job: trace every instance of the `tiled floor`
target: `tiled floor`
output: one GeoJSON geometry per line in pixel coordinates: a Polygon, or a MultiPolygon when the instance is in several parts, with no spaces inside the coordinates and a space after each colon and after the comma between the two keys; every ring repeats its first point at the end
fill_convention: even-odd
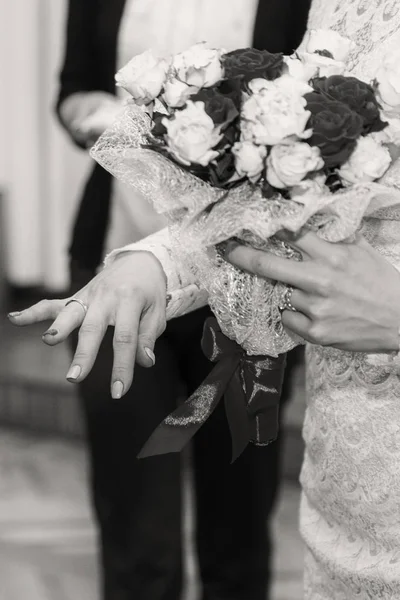
{"type": "MultiPolygon", "coordinates": [[[[85,488],[85,454],[81,444],[34,437],[4,429],[0,433],[0,600],[98,600],[96,564],[96,538],[85,488]]],[[[296,486],[286,485],[275,521],[276,552],[276,583],[274,589],[274,600],[300,600],[302,596],[301,572],[302,568],[302,547],[297,530],[297,516],[299,491],[296,486]]],[[[190,579],[186,600],[196,600],[195,586],[190,579]]],[[[190,515],[187,517],[186,537],[190,538],[190,515]]]]}

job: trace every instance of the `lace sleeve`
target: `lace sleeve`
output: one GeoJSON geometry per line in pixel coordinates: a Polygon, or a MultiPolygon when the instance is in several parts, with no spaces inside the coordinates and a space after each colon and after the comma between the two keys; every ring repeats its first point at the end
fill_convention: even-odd
{"type": "Polygon", "coordinates": [[[201,290],[192,273],[181,265],[177,264],[172,255],[171,244],[169,229],[166,228],[158,232],[147,237],[142,240],[111,252],[105,259],[105,265],[110,264],[117,256],[123,252],[143,251],[150,252],[158,259],[162,266],[167,278],[167,320],[178,317],[193,311],[207,304],[207,293],[203,290],[201,290]]]}

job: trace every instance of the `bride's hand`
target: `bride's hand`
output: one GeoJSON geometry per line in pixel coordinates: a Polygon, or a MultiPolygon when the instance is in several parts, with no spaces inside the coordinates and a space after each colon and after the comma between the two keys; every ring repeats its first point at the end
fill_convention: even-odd
{"type": "Polygon", "coordinates": [[[280,281],[292,287],[291,302],[296,311],[283,310],[282,321],[285,327],[310,342],[316,344],[336,347],[343,350],[375,353],[399,350],[400,304],[400,273],[360,236],[354,243],[327,243],[310,231],[287,243],[302,253],[303,262],[298,262],[232,243],[228,248],[225,255],[228,261],[242,269],[260,276],[280,281]]]}
{"type": "Polygon", "coordinates": [[[43,321],[56,319],[43,336],[44,343],[53,346],[65,340],[75,328],[80,328],[78,346],[67,377],[69,381],[80,382],[88,375],[95,361],[99,348],[108,326],[114,326],[114,361],[111,385],[111,393],[114,398],[119,398],[127,392],[132,382],[135,361],[145,367],[152,367],[155,362],[154,350],[155,341],[165,329],[166,321],[166,279],[160,263],[152,254],[145,252],[127,252],[118,256],[73,297],[82,301],[83,306],[77,302],[67,303],[71,299],[57,300],[44,300],[20,313],[10,313],[9,318],[14,325],[24,326],[43,321]]]}

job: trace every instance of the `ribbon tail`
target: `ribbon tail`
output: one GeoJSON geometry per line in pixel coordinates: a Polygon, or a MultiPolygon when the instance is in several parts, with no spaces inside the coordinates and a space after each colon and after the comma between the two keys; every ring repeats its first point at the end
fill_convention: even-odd
{"type": "Polygon", "coordinates": [[[223,395],[238,363],[237,357],[228,357],[217,364],[202,384],[187,401],[180,406],[171,414],[156,428],[139,453],[138,458],[143,458],[170,453],[178,453],[182,450],[211,415],[217,406],[223,395]]]}
{"type": "Polygon", "coordinates": [[[277,439],[279,431],[279,418],[280,400],[285,369],[286,363],[286,354],[282,354],[275,358],[268,358],[264,361],[265,365],[258,380],[247,381],[247,404],[250,422],[250,441],[256,445],[260,446],[264,446],[269,444],[277,439]]]}
{"type": "Polygon", "coordinates": [[[247,413],[246,399],[240,377],[240,371],[236,368],[225,394],[225,408],[229,427],[231,435],[232,447],[232,458],[231,463],[235,462],[237,458],[241,455],[249,443],[251,435],[250,430],[250,421],[248,411],[247,413]]]}

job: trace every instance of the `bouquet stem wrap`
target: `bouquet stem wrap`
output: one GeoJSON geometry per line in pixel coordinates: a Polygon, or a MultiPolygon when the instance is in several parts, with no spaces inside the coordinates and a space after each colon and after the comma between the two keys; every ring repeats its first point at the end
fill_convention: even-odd
{"type": "Polygon", "coordinates": [[[277,357],[257,356],[249,356],[240,345],[223,334],[215,318],[211,318],[206,321],[202,341],[202,347],[205,354],[216,366],[194,394],[163,421],[153,433],[139,454],[139,458],[181,451],[211,415],[223,397],[232,440],[232,463],[240,456],[250,441],[257,445],[266,445],[277,439],[278,433],[279,404],[286,361],[286,354],[282,354],[277,357]]]}

